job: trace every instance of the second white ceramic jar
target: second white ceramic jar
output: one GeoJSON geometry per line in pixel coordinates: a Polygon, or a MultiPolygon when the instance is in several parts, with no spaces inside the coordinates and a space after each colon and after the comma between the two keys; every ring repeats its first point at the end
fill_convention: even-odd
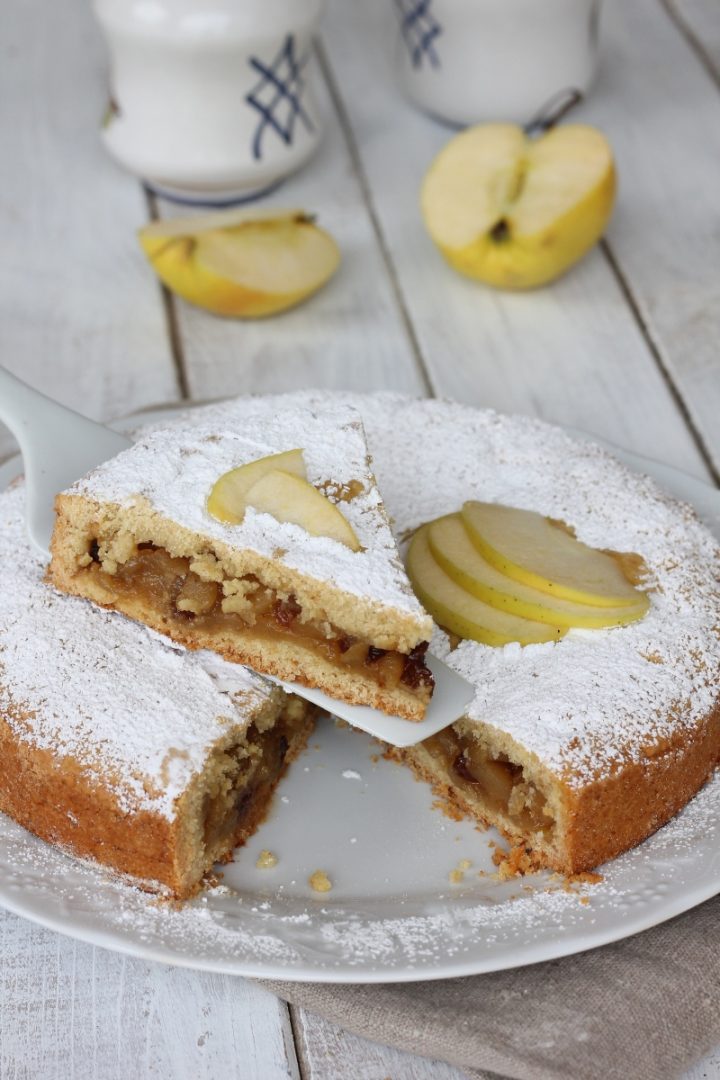
{"type": "Polygon", "coordinates": [[[312,35],[321,12],[322,0],[154,0],[95,0],[96,13],[107,38],[111,61],[111,104],[102,134],[107,147],[116,160],[157,190],[188,201],[221,202],[262,193],[303,164],[316,148],[322,127],[314,96],[312,35]]]}
{"type": "Polygon", "coordinates": [[[595,74],[600,0],[392,0],[399,23],[398,62],[401,81],[411,99],[426,111],[453,124],[466,125],[484,121],[526,122],[547,102],[560,92],[573,89],[586,93],[595,74]]]}

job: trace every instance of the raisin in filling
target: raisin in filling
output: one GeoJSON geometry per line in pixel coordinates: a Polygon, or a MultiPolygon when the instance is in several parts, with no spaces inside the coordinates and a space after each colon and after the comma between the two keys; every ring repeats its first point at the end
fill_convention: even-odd
{"type": "Polygon", "coordinates": [[[251,575],[242,579],[243,597],[238,611],[223,611],[224,594],[220,584],[202,579],[190,569],[190,559],[172,556],[166,551],[151,544],[139,544],[135,554],[112,575],[104,571],[98,560],[98,544],[94,539],[89,550],[92,561],[85,571],[100,578],[104,586],[118,596],[140,597],[169,625],[192,621],[199,631],[220,632],[230,629],[235,633],[278,640],[295,640],[303,642],[334,665],[363,673],[384,689],[394,690],[400,685],[423,698],[429,698],[434,684],[433,676],[425,662],[428,642],[421,643],[408,654],[378,648],[346,634],[329,624],[322,626],[301,619],[302,609],[293,595],[282,598],[251,575]]]}

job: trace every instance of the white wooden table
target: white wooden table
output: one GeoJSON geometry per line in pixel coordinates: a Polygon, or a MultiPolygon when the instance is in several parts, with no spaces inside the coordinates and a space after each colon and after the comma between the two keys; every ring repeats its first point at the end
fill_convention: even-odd
{"type": "MultiPolygon", "coordinates": [[[[0,169],[0,362],[59,399],[99,419],[159,403],[312,386],[438,394],[573,425],[717,483],[720,472],[720,18],[717,0],[607,0],[601,76],[591,101],[576,114],[603,127],[617,149],[620,201],[606,241],[563,281],[534,295],[502,295],[463,281],[444,266],[422,229],[417,208],[419,178],[449,132],[406,106],[392,84],[390,0],[332,0],[319,47],[329,130],[318,157],[271,200],[315,210],[343,247],[344,265],[331,286],[306,306],[275,320],[245,324],[214,319],[164,296],[139,252],[134,232],[149,216],[177,212],[150,199],[105,157],[97,135],[106,95],[104,51],[86,5],[10,0],[4,9],[0,58],[0,169]]],[[[0,912],[0,1079],[119,1080],[155,1077],[330,1080],[335,1078],[460,1080],[457,1070],[364,1042],[283,1003],[244,980],[178,970],[133,960],[80,944],[0,912]]],[[[687,1075],[720,1079],[720,1050],[687,1075]]],[[[10,435],[1,431],[0,456],[12,452],[10,435]]]]}

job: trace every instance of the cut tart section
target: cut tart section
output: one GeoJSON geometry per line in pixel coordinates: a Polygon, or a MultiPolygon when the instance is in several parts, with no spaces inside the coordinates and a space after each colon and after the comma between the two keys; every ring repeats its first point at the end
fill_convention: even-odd
{"type": "Polygon", "coordinates": [[[39,837],[133,879],[144,888],[183,899],[195,893],[214,863],[229,860],[234,847],[244,842],[265,817],[276,784],[305,744],[314,722],[312,708],[239,665],[230,664],[208,651],[190,654],[135,623],[59,593],[44,581],[44,565],[26,540],[23,515],[24,492],[20,484],[0,497],[0,809],[39,837]]]}
{"type": "Polygon", "coordinates": [[[206,648],[265,673],[318,688],[336,698],[414,720],[422,720],[433,689],[432,675],[423,661],[433,623],[412,594],[370,465],[360,414],[347,405],[319,410],[299,408],[259,413],[242,403],[223,409],[205,428],[194,420],[149,433],[133,447],[98,468],[58,498],[50,575],[57,588],[123,612],[191,648],[206,648]],[[304,486],[347,531],[313,536],[297,509],[297,489],[304,486]],[[264,458],[291,454],[294,470],[259,467],[264,458]],[[218,515],[232,503],[234,490],[241,509],[218,515]],[[242,469],[253,465],[251,485],[242,469]],[[258,506],[248,505],[252,491],[256,491],[258,506]],[[296,451],[302,450],[303,476],[296,451]]]}

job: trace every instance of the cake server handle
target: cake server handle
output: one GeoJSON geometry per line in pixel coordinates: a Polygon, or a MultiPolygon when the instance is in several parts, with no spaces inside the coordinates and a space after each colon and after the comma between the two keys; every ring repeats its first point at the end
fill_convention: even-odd
{"type": "Polygon", "coordinates": [[[5,423],[17,440],[22,454],[27,488],[26,523],[31,542],[41,552],[47,556],[54,522],[54,497],[93,468],[130,446],[131,440],[56,402],[29,386],[4,368],[0,367],[0,420],[5,423]]]}

